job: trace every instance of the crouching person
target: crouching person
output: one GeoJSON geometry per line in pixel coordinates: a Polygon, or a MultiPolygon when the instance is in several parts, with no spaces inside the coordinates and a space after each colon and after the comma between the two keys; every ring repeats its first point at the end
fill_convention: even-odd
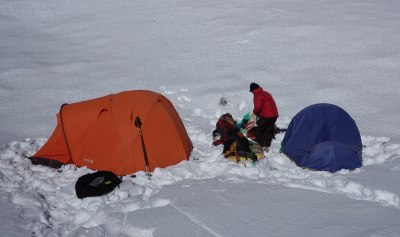
{"type": "Polygon", "coordinates": [[[212,132],[213,138],[213,146],[217,146],[221,144],[223,145],[223,154],[224,154],[228,151],[229,151],[232,144],[235,140],[237,131],[236,126],[237,122],[235,121],[230,113],[226,113],[226,114],[221,115],[216,124],[216,129],[212,132]]]}
{"type": "Polygon", "coordinates": [[[261,146],[247,139],[246,135],[246,127],[248,124],[250,116],[251,117],[250,113],[246,114],[243,118],[238,124],[229,113],[228,113],[221,116],[216,124],[216,128],[213,132],[213,145],[216,146],[223,144],[224,148],[222,153],[225,158],[231,159],[232,157],[238,159],[250,160],[254,161],[260,158],[264,158],[263,150],[261,146]]]}

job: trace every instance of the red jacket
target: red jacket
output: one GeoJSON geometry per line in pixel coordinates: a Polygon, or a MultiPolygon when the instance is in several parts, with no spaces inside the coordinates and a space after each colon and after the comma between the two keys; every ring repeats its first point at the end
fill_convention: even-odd
{"type": "Polygon", "coordinates": [[[254,106],[253,113],[258,116],[261,117],[271,118],[278,117],[278,110],[275,102],[271,94],[266,91],[264,91],[261,87],[257,89],[252,91],[252,92],[254,96],[253,103],[254,101],[254,106]]]}

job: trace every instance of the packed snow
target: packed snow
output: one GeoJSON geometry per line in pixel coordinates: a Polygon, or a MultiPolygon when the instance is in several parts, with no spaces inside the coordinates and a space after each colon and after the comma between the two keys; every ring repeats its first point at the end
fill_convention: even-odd
{"type": "Polygon", "coordinates": [[[397,183],[400,177],[400,119],[398,94],[400,69],[400,2],[396,0],[314,1],[309,0],[189,1],[104,1],[94,0],[82,1],[40,0],[12,1],[0,0],[0,210],[0,236],[135,236],[139,237],[176,236],[210,236],[214,237],[255,236],[400,236],[400,187],[397,183]],[[126,90],[145,89],[159,92],[171,100],[183,120],[194,147],[190,160],[163,169],[157,168],[149,180],[143,171],[131,176],[124,176],[122,184],[111,193],[103,196],[78,199],[75,193],[75,183],[80,176],[94,171],[87,168],[67,165],[59,169],[33,165],[26,157],[33,155],[47,140],[56,124],[56,114],[63,103],[72,103],[126,90]],[[243,167],[222,157],[222,147],[213,147],[211,133],[219,116],[229,111],[238,120],[252,109],[252,94],[248,92],[250,82],[257,82],[274,96],[280,113],[277,126],[285,128],[295,114],[308,105],[325,102],[335,104],[343,108],[354,118],[362,135],[363,151],[363,167],[354,171],[344,170],[334,173],[313,171],[299,168],[278,150],[284,134],[278,134],[265,158],[255,166],[243,167]]]}

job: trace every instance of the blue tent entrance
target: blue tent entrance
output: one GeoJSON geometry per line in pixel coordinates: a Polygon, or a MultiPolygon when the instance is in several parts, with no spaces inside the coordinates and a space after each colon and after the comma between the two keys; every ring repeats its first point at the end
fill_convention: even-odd
{"type": "Polygon", "coordinates": [[[301,167],[324,171],[335,172],[342,169],[354,169],[362,166],[362,145],[359,131],[354,121],[346,111],[335,105],[323,103],[309,106],[302,110],[291,120],[281,145],[281,151],[284,153],[299,166],[301,167]]]}

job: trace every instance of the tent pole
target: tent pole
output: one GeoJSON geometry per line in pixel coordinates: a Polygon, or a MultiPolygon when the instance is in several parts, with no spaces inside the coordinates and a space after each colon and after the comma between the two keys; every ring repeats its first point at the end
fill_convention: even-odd
{"type": "Polygon", "coordinates": [[[149,163],[145,146],[143,135],[141,127],[142,124],[140,118],[137,116],[135,120],[135,126],[139,129],[139,133],[141,138],[141,142],[144,155],[144,159],[146,167],[146,174],[150,180],[151,175],[150,168],[150,167],[149,163]]]}
{"type": "Polygon", "coordinates": [[[72,155],[68,142],[67,137],[65,131],[63,120],[62,109],[63,111],[64,106],[68,105],[69,104],[65,103],[61,106],[59,113],[61,126],[64,138],[67,148],[68,152],[70,157],[68,162],[66,163],[70,163],[72,160],[72,155]]]}

